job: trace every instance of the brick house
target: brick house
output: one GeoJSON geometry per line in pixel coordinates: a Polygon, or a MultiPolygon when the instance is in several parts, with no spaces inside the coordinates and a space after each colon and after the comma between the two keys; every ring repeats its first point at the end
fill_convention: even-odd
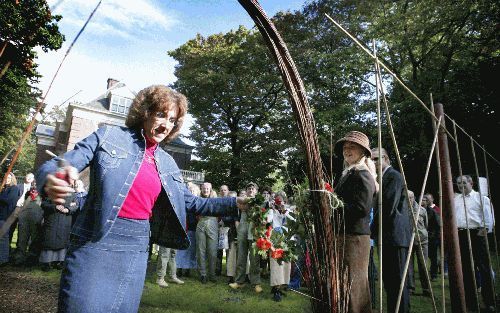
{"type": "MultiPolygon", "coordinates": [[[[57,121],[55,126],[40,124],[36,127],[37,145],[37,149],[35,161],[35,170],[44,162],[51,158],[44,150],[49,150],[58,155],[62,154],[72,149],[77,142],[86,137],[96,130],[101,126],[106,124],[111,125],[124,126],[127,113],[135,95],[125,84],[116,80],[109,78],[107,81],[106,91],[94,100],[86,104],[74,103],[69,103],[64,121],[57,121]]],[[[191,159],[191,154],[194,147],[188,144],[178,137],[173,141],[167,144],[162,144],[163,149],[167,151],[175,160],[182,171],[185,179],[201,184],[204,180],[204,174],[187,170],[191,159]]],[[[84,180],[89,173],[81,173],[84,180]]]]}

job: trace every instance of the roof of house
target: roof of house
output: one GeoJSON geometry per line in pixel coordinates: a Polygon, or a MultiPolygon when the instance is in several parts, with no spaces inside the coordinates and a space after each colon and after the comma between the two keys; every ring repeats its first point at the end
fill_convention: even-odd
{"type": "Polygon", "coordinates": [[[113,94],[132,99],[135,97],[136,93],[132,91],[122,82],[119,82],[107,89],[106,92],[100,95],[95,99],[83,105],[84,106],[92,108],[100,111],[104,111],[109,112],[109,102],[108,98],[110,93],[113,94]]]}
{"type": "Polygon", "coordinates": [[[177,137],[172,141],[167,144],[169,145],[181,147],[192,150],[196,146],[191,145],[186,142],[179,136],[180,137],[177,137]]]}
{"type": "Polygon", "coordinates": [[[47,136],[54,137],[55,130],[55,126],[53,126],[42,124],[38,124],[36,128],[35,133],[38,136],[44,135],[47,136]]]}

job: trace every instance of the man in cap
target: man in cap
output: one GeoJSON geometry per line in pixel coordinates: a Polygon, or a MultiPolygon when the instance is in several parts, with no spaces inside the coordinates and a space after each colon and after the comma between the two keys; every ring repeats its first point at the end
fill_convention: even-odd
{"type": "MultiPolygon", "coordinates": [[[[395,312],[401,282],[404,278],[403,275],[411,237],[412,228],[410,222],[410,214],[403,179],[400,173],[391,166],[390,160],[385,149],[381,149],[382,154],[379,154],[379,148],[372,149],[372,159],[379,170],[379,162],[381,159],[382,181],[382,209],[376,206],[372,236],[378,239],[379,215],[381,210],[382,217],[382,238],[383,272],[382,277],[387,296],[388,312],[395,312]]],[[[399,309],[399,313],[407,313],[410,309],[410,299],[407,280],[404,285],[401,301],[399,309]]]]}
{"type": "MultiPolygon", "coordinates": [[[[228,285],[233,289],[243,288],[245,280],[248,256],[249,254],[250,264],[250,269],[249,276],[250,282],[254,287],[255,291],[258,293],[262,292],[262,288],[260,285],[260,269],[259,256],[256,250],[252,253],[253,249],[249,249],[253,243],[253,239],[251,225],[248,221],[246,212],[242,212],[240,218],[237,228],[237,235],[238,249],[235,282],[228,285]]],[[[247,197],[255,197],[258,191],[258,184],[251,182],[246,185],[246,193],[247,197]]]]}

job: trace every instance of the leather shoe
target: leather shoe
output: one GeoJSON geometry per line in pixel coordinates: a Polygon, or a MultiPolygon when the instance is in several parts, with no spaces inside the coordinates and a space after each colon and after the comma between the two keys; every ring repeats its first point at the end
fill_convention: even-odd
{"type": "Polygon", "coordinates": [[[279,290],[278,290],[274,292],[273,295],[273,300],[277,302],[279,302],[283,299],[282,298],[281,294],[279,290]]]}
{"type": "Polygon", "coordinates": [[[202,276],[201,275],[200,280],[202,284],[206,284],[207,282],[207,277],[206,276],[202,276]]]}

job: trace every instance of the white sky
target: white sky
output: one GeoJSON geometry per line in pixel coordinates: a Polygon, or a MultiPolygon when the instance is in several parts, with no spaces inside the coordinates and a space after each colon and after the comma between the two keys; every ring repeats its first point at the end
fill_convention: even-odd
{"type": "MultiPolygon", "coordinates": [[[[249,28],[255,24],[236,0],[103,0],[102,4],[66,59],[45,101],[49,107],[60,104],[80,90],[82,91],[70,101],[88,102],[105,92],[107,79],[112,78],[122,81],[132,90],[137,91],[152,84],[169,84],[175,81],[174,71],[175,61],[167,55],[167,51],[175,49],[199,33],[205,36],[235,29],[241,24],[249,28]]],[[[45,93],[58,66],[69,46],[99,0],[48,0],[49,4],[53,9],[53,13],[63,15],[62,19],[59,23],[60,30],[66,37],[65,43],[59,51],[44,53],[40,50],[37,61],[39,65],[38,70],[43,76],[37,86],[45,93]]],[[[298,10],[303,6],[304,0],[262,0],[261,4],[270,17],[279,11],[298,10]]],[[[187,130],[191,123],[188,121],[183,128],[183,134],[187,134],[187,130]]]]}

